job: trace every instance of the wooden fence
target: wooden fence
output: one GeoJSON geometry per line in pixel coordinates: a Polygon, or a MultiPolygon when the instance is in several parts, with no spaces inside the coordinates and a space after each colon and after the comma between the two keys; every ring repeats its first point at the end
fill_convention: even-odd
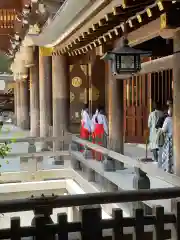
{"type": "MultiPolygon", "coordinates": [[[[32,225],[28,227],[21,227],[20,218],[18,217],[11,218],[11,225],[10,229],[0,229],[0,239],[6,239],[19,240],[23,237],[35,237],[35,239],[55,239],[66,240],[70,239],[95,240],[105,239],[108,240],[127,240],[135,239],[139,240],[144,239],[149,240],[180,239],[180,202],[175,198],[180,197],[180,188],[170,188],[166,189],[147,190],[133,191],[126,191],[119,193],[100,193],[80,195],[62,196],[42,197],[38,199],[34,198],[23,200],[19,200],[0,202],[0,212],[12,212],[34,210],[35,216],[32,222],[32,225]],[[174,208],[172,209],[172,213],[165,213],[163,207],[158,207],[154,208],[153,215],[144,215],[144,214],[142,209],[136,209],[133,217],[124,218],[122,210],[118,209],[113,210],[111,219],[101,219],[101,209],[99,204],[103,204],[121,202],[141,201],[145,199],[153,200],[167,198],[174,198],[174,208]],[[66,207],[71,207],[74,206],[81,206],[81,222],[68,222],[66,214],[62,213],[57,215],[58,222],[57,224],[53,223],[50,217],[53,208],[66,207]]],[[[3,222],[3,216],[1,220],[3,222]]]]}

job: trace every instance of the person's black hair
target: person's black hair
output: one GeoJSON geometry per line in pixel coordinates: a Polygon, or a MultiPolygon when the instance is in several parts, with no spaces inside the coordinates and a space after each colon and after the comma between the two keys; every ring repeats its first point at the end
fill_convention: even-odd
{"type": "Polygon", "coordinates": [[[102,105],[99,109],[99,112],[103,114],[105,114],[105,109],[102,105]]]}
{"type": "Polygon", "coordinates": [[[168,105],[173,105],[173,99],[172,98],[167,100],[167,105],[170,106],[168,105]]]}
{"type": "Polygon", "coordinates": [[[154,102],[153,106],[154,110],[156,109],[157,110],[161,110],[161,104],[158,102],[154,102]]]}
{"type": "Polygon", "coordinates": [[[89,108],[89,105],[88,104],[84,104],[83,109],[84,110],[89,108]]]}

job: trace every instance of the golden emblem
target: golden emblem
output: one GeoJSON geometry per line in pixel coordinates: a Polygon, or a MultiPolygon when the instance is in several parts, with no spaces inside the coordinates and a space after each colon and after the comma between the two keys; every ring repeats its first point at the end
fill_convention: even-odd
{"type": "Polygon", "coordinates": [[[92,101],[97,101],[99,99],[100,93],[98,89],[94,86],[92,84],[92,88],[89,88],[89,100],[92,101]]]}
{"type": "Polygon", "coordinates": [[[82,79],[79,77],[74,77],[72,80],[72,85],[75,87],[80,87],[82,84],[82,79]]]}
{"type": "Polygon", "coordinates": [[[74,101],[75,97],[74,93],[70,92],[70,103],[74,101]]]}
{"type": "Polygon", "coordinates": [[[70,65],[70,72],[72,72],[74,66],[72,65],[70,65]]]}
{"type": "Polygon", "coordinates": [[[83,92],[82,91],[79,95],[79,100],[84,103],[85,103],[85,93],[83,92]]]}
{"type": "Polygon", "coordinates": [[[160,18],[160,28],[163,29],[167,27],[167,22],[166,13],[165,13],[161,15],[160,18]]]}
{"type": "Polygon", "coordinates": [[[80,67],[84,74],[87,75],[87,65],[80,65],[80,67]]]}

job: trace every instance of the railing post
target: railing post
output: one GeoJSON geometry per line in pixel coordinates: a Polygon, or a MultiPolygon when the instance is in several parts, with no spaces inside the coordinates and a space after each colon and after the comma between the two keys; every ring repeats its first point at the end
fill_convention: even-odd
{"type": "MultiPolygon", "coordinates": [[[[133,188],[137,190],[142,189],[150,189],[150,181],[147,175],[148,174],[144,172],[139,168],[135,167],[134,169],[136,174],[133,179],[133,188]]],[[[132,204],[134,206],[132,207],[136,209],[138,208],[142,208],[142,202],[136,202],[132,204]]],[[[148,214],[148,209],[144,208],[145,214],[148,214]]]]}
{"type": "MultiPolygon", "coordinates": [[[[49,232],[48,237],[46,236],[47,232],[44,236],[43,233],[43,227],[48,224],[53,224],[53,222],[50,216],[53,213],[52,208],[45,204],[43,205],[45,206],[37,206],[37,207],[34,211],[34,218],[32,220],[31,224],[32,226],[36,226],[38,234],[38,238],[37,235],[35,239],[42,239],[41,237],[45,237],[45,238],[50,240],[54,240],[54,236],[53,236],[49,232]],[[41,235],[42,233],[42,236],[41,235]]],[[[46,199],[43,195],[42,198],[46,199]]],[[[33,197],[32,200],[33,202],[33,197]]],[[[45,228],[44,231],[45,233],[45,228]]]]}
{"type": "Polygon", "coordinates": [[[81,206],[81,214],[82,224],[81,239],[84,240],[98,240],[103,239],[102,235],[101,218],[101,209],[99,205],[94,205],[96,206],[85,206],[82,208],[81,206]],[[93,225],[93,227],[89,227],[93,225]]]}
{"type": "MultiPolygon", "coordinates": [[[[71,165],[74,170],[81,170],[80,162],[75,158],[72,156],[72,153],[71,156],[71,165]]],[[[74,142],[72,142],[69,146],[69,150],[70,154],[72,151],[79,152],[78,144],[74,142]]]]}
{"type": "Polygon", "coordinates": [[[89,149],[85,144],[84,149],[83,155],[85,159],[92,159],[92,151],[93,150],[89,149]]]}
{"type": "Polygon", "coordinates": [[[176,219],[175,223],[173,224],[171,239],[176,240],[176,239],[180,239],[180,198],[176,198],[178,199],[172,199],[171,202],[171,212],[175,215],[176,219]]]}
{"type": "Polygon", "coordinates": [[[21,240],[21,236],[20,232],[21,228],[20,223],[20,217],[12,217],[11,220],[11,239],[14,240],[21,240]]]}
{"type": "Polygon", "coordinates": [[[87,171],[87,178],[88,182],[95,182],[95,171],[89,168],[88,167],[86,173],[87,171]]]}
{"type": "MultiPolygon", "coordinates": [[[[64,150],[64,139],[63,140],[55,139],[53,142],[53,151],[59,150],[62,151],[64,150]]],[[[54,164],[59,165],[64,165],[64,157],[62,156],[55,156],[54,159],[54,164]]],[[[64,138],[64,131],[63,129],[61,132],[61,137],[64,138]]]]}
{"type": "Polygon", "coordinates": [[[109,158],[109,156],[108,155],[104,155],[104,159],[103,163],[104,171],[115,171],[116,169],[115,165],[115,161],[113,159],[109,158]]]}
{"type": "Polygon", "coordinates": [[[153,239],[162,239],[165,238],[161,236],[164,236],[164,229],[165,221],[164,212],[164,208],[161,206],[155,206],[153,209],[153,214],[156,220],[155,221],[153,235],[153,239]]]}
{"type": "MultiPolygon", "coordinates": [[[[28,143],[28,153],[35,153],[36,151],[35,141],[34,140],[30,140],[28,143]]],[[[21,170],[24,170],[24,166],[23,162],[29,163],[29,161],[30,161],[28,157],[20,157],[20,160],[21,170]]],[[[36,159],[41,160],[43,159],[43,157],[39,157],[36,159]]]]}

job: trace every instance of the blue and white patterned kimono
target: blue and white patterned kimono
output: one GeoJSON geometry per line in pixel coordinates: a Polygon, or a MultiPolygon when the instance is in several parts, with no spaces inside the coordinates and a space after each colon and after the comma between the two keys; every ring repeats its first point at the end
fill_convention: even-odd
{"type": "Polygon", "coordinates": [[[155,149],[159,149],[158,148],[156,141],[157,130],[156,127],[157,122],[159,119],[160,118],[164,116],[162,115],[164,115],[162,111],[156,110],[152,112],[151,112],[148,119],[148,126],[150,130],[149,143],[149,147],[151,150],[155,149]]]}
{"type": "Polygon", "coordinates": [[[164,170],[165,171],[170,173],[174,173],[174,168],[173,151],[173,120],[170,116],[165,119],[162,129],[165,134],[165,139],[164,144],[162,148],[162,164],[161,166],[164,170]]]}

